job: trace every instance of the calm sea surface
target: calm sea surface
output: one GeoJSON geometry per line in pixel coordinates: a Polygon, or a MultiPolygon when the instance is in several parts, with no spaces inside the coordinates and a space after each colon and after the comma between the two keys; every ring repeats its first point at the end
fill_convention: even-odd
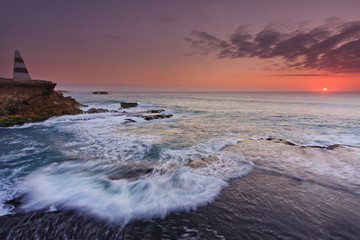
{"type": "MultiPolygon", "coordinates": [[[[147,121],[139,117],[129,117],[119,113],[106,113],[56,117],[43,122],[0,129],[0,221],[3,225],[0,229],[0,236],[12,239],[53,237],[57,238],[132,239],[143,238],[208,239],[271,238],[360,238],[360,230],[356,227],[360,221],[359,168],[349,168],[345,181],[353,184],[355,188],[344,191],[309,183],[293,186],[293,180],[272,174],[260,173],[253,164],[239,157],[221,155],[223,147],[248,139],[279,138],[304,146],[327,146],[338,144],[360,147],[360,93],[207,93],[133,92],[112,92],[107,95],[94,95],[89,92],[71,92],[64,94],[74,97],[78,102],[88,105],[84,110],[94,107],[118,110],[121,102],[139,102],[139,107],[127,111],[139,111],[153,109],[164,109],[166,113],[174,114],[172,118],[147,121]],[[214,155],[220,155],[224,161],[215,166],[195,170],[184,165],[190,161],[214,155]],[[20,196],[22,203],[17,208],[5,202],[20,196]],[[128,117],[137,122],[123,124],[128,117]],[[27,228],[20,223],[27,223],[27,228]]],[[[295,167],[302,168],[307,164],[294,161],[295,167]]],[[[344,167],[340,161],[339,166],[344,167]]]]}

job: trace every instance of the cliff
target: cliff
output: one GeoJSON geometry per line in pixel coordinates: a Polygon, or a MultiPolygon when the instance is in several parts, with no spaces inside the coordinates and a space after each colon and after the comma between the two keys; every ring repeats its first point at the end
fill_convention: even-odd
{"type": "Polygon", "coordinates": [[[54,116],[58,116],[70,114],[71,115],[83,113],[80,107],[81,105],[76,100],[70,97],[64,97],[62,93],[56,92],[54,89],[57,84],[50,81],[38,80],[26,80],[22,81],[2,78],[0,78],[0,127],[8,126],[30,122],[42,121],[54,116]]]}

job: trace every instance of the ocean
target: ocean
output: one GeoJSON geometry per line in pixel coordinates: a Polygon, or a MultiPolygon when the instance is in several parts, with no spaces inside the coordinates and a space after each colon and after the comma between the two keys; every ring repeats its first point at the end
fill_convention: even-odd
{"type": "Polygon", "coordinates": [[[120,111],[114,112],[55,117],[43,122],[0,129],[0,239],[234,239],[360,239],[360,233],[360,128],[360,93],[297,93],[193,92],[111,92],[106,95],[94,95],[89,92],[74,92],[64,93],[89,106],[82,109],[101,108],[120,111]],[[140,117],[124,115],[119,108],[121,102],[138,102],[138,107],[125,110],[130,113],[162,108],[165,113],[174,114],[172,118],[147,121],[140,117]],[[195,168],[188,166],[189,162],[208,158],[216,155],[216,159],[203,167],[195,168]],[[20,199],[20,204],[11,204],[11,199],[20,199]],[[129,118],[135,121],[125,124],[129,118]]]}

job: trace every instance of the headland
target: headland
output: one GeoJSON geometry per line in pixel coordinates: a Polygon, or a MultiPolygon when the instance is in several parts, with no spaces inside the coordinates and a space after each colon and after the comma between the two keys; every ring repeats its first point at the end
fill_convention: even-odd
{"type": "Polygon", "coordinates": [[[16,80],[4,78],[0,78],[0,127],[4,127],[31,122],[36,122],[45,120],[51,117],[65,115],[73,115],[82,113],[81,104],[71,97],[64,97],[62,93],[54,91],[56,84],[50,81],[40,80],[16,80]]]}

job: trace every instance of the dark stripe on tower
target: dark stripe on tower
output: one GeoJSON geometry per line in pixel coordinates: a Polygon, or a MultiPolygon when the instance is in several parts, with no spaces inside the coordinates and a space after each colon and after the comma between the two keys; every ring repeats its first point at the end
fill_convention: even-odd
{"type": "Polygon", "coordinates": [[[20,63],[24,63],[23,59],[21,58],[15,57],[14,63],[15,62],[20,63]]]}
{"type": "Polygon", "coordinates": [[[28,73],[27,69],[25,68],[14,68],[14,72],[17,73],[28,73]]]}

